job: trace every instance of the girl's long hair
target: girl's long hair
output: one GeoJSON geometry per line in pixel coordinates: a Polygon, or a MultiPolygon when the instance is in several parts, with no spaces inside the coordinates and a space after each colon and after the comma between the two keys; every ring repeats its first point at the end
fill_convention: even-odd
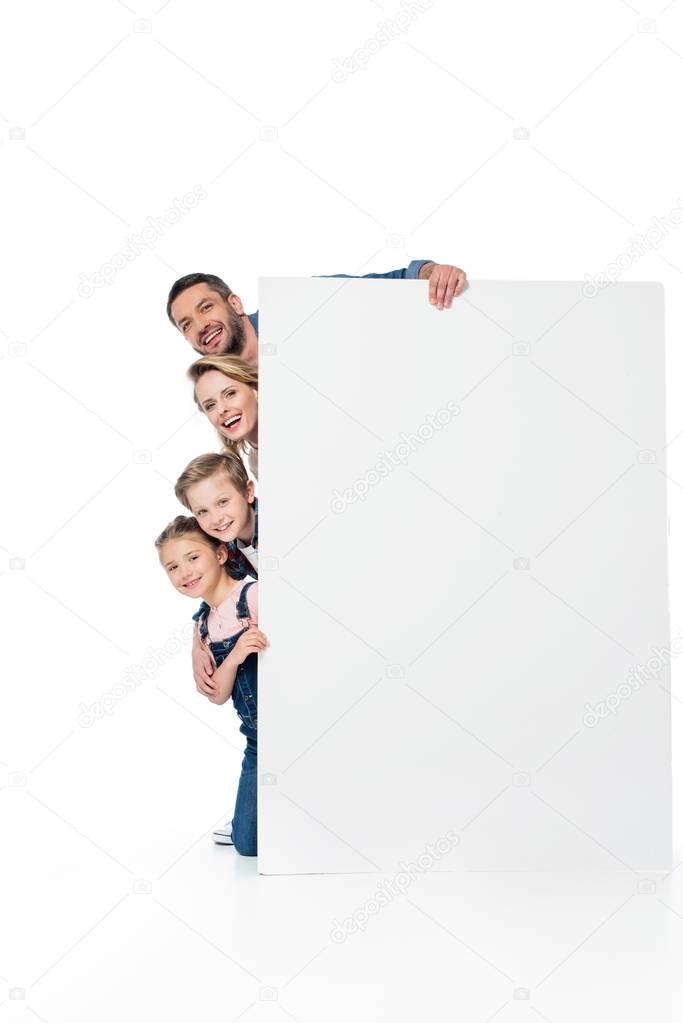
{"type": "MultiPolygon", "coordinates": [[[[198,359],[188,368],[188,376],[193,382],[193,397],[200,411],[205,414],[197,399],[196,390],[196,383],[202,375],[210,370],[217,370],[228,377],[258,390],[258,370],[237,356],[223,355],[208,355],[198,359]]],[[[235,453],[241,457],[247,454],[248,441],[242,440],[232,441],[217,430],[220,441],[224,450],[235,453]]]]}

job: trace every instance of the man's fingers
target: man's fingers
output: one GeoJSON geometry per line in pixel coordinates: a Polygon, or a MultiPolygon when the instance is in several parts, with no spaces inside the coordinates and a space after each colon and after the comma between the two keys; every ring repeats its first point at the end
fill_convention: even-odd
{"type": "Polygon", "coordinates": [[[442,309],[444,306],[448,281],[450,276],[448,267],[444,267],[439,269],[439,277],[436,294],[436,302],[437,308],[442,309]]]}
{"type": "Polygon", "coordinates": [[[436,296],[438,280],[438,270],[436,267],[432,272],[429,278],[429,302],[436,305],[436,296]]]}
{"type": "Polygon", "coordinates": [[[452,267],[448,276],[445,292],[444,303],[445,308],[450,308],[458,280],[459,271],[457,267],[452,267]]]}
{"type": "Polygon", "coordinates": [[[458,267],[446,264],[438,264],[433,269],[429,278],[429,301],[439,309],[451,307],[453,297],[457,297],[464,289],[466,285],[466,273],[458,267]]]}

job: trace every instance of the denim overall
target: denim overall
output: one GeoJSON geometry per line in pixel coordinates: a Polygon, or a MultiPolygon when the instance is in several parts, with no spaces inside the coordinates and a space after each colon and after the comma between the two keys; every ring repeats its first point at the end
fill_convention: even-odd
{"type": "MultiPolygon", "coordinates": [[[[242,855],[257,856],[257,653],[251,653],[237,669],[231,697],[241,722],[239,731],[246,736],[247,742],[243,759],[232,823],[232,838],[236,851],[242,855]]],[[[221,641],[209,641],[207,619],[210,609],[209,605],[203,601],[198,611],[192,617],[198,622],[201,639],[208,644],[218,668],[231,651],[239,638],[248,628],[247,624],[235,634],[221,641]]],[[[248,590],[256,580],[249,578],[243,585],[237,601],[236,610],[238,619],[246,621],[250,615],[246,595],[248,590]]]]}

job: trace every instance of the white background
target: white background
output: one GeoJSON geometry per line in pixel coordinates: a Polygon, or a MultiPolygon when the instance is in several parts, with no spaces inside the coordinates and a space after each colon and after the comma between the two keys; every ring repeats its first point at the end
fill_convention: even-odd
{"type": "MultiPolygon", "coordinates": [[[[14,5],[4,11],[0,135],[3,299],[0,320],[5,496],[1,531],[6,664],[0,718],[3,919],[0,1010],[8,1019],[120,1019],[123,1014],[174,1019],[220,1010],[225,1016],[389,1019],[450,1006],[473,1020],[644,1018],[665,1019],[683,932],[680,869],[649,894],[638,894],[632,878],[550,878],[546,876],[425,876],[342,945],[331,940],[334,919],[348,918],[374,891],[370,877],[324,882],[257,877],[257,864],[210,845],[210,827],[231,812],[241,748],[231,716],[203,703],[192,688],[184,648],[89,729],[79,724],[79,704],[92,706],[188,621],[188,612],[156,566],[152,539],[178,509],[170,485],[189,458],[216,445],[212,431],[195,416],[183,372],[192,355],[164,318],[165,293],[175,276],[195,270],[218,272],[253,310],[258,275],[369,272],[425,258],[455,262],[476,279],[577,279],[598,274],[681,199],[678,99],[683,81],[682,3],[435,4],[340,83],[331,78],[337,60],[362,62],[380,21],[396,19],[398,3],[194,5],[178,0],[149,6],[111,2],[14,5]],[[77,291],[136,235],[197,185],[207,197],[89,298],[77,291]]],[[[683,424],[680,363],[682,235],[670,227],[664,240],[622,273],[625,280],[662,280],[667,286],[672,633],[681,626],[683,424]]],[[[680,664],[674,665],[675,726],[680,725],[680,664]]]]}

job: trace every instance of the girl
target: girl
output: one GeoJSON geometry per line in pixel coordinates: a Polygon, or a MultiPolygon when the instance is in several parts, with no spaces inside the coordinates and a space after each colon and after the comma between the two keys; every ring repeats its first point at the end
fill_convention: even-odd
{"type": "Polygon", "coordinates": [[[234,356],[218,355],[206,355],[189,366],[188,375],[194,383],[194,400],[201,411],[207,416],[218,432],[223,447],[240,455],[246,454],[251,472],[258,480],[258,372],[256,368],[234,356]]]}
{"type": "Polygon", "coordinates": [[[269,646],[266,637],[258,628],[257,596],[258,582],[249,576],[237,581],[225,570],[228,554],[225,544],[204,532],[194,517],[177,516],[154,541],[159,558],[175,588],[185,595],[202,598],[202,604],[192,617],[198,623],[201,640],[207,645],[216,666],[212,678],[216,690],[208,697],[213,703],[223,704],[231,697],[241,721],[240,730],[247,739],[232,821],[232,843],[239,854],[247,856],[257,856],[257,654],[269,646]]]}

